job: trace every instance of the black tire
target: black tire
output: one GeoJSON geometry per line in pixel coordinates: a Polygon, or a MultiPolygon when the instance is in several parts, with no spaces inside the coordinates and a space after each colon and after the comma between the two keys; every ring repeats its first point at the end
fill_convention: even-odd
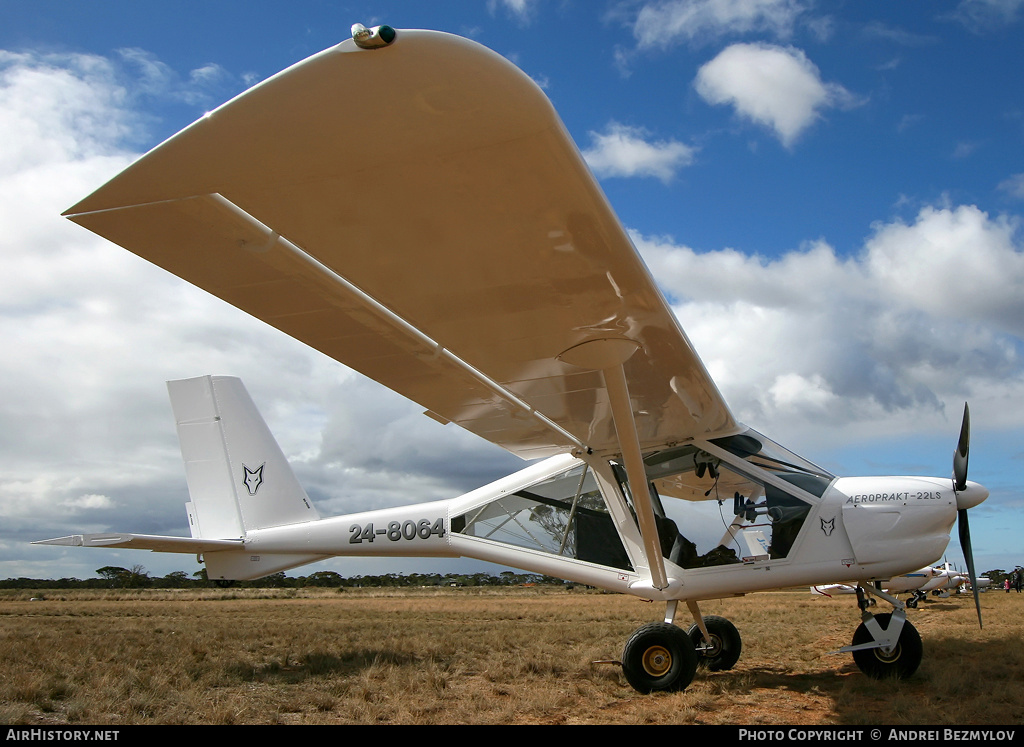
{"type": "Polygon", "coordinates": [[[690,638],[682,629],[672,624],[661,622],[646,625],[634,631],[626,643],[622,655],[622,670],[629,684],[637,691],[645,694],[657,691],[682,691],[691,683],[697,668],[697,656],[690,638]]]}
{"type": "Polygon", "coordinates": [[[696,622],[689,628],[688,635],[693,643],[698,659],[698,665],[712,671],[722,671],[731,669],[739,659],[742,647],[741,637],[737,629],[728,619],[717,616],[704,616],[704,622],[711,639],[711,645],[708,649],[702,633],[696,622]]]}
{"type": "MultiPolygon", "coordinates": [[[[913,675],[919,667],[923,657],[923,648],[920,636],[913,625],[905,620],[895,649],[888,655],[884,654],[880,648],[866,649],[852,652],[855,662],[864,674],[874,679],[884,679],[888,678],[905,679],[913,675]]],[[[855,631],[852,643],[856,645],[872,641],[873,637],[863,623],[855,631]]],[[[892,614],[885,613],[874,616],[883,630],[888,628],[892,614]]]]}

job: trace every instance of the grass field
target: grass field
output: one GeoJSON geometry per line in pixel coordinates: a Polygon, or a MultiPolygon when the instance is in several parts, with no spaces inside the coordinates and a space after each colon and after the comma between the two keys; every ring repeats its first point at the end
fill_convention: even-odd
{"type": "Polygon", "coordinates": [[[985,629],[979,631],[971,597],[931,598],[907,615],[924,640],[924,660],[917,674],[907,682],[874,681],[861,674],[848,654],[827,653],[849,643],[860,617],[853,597],[819,598],[804,592],[776,592],[702,603],[702,612],[731,618],[743,635],[743,654],[733,671],[699,674],[684,693],[640,695],[627,686],[618,665],[592,662],[619,658],[624,641],[636,626],[660,619],[664,606],[617,595],[536,587],[510,590],[485,589],[221,591],[47,592],[41,601],[22,591],[0,594],[0,724],[624,724],[798,724],[914,725],[1015,724],[1024,723],[1024,595],[989,592],[982,595],[985,629]]]}

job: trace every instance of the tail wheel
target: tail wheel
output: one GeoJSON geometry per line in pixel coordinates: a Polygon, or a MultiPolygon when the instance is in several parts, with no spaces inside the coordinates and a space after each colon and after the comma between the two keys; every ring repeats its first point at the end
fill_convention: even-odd
{"type": "Polygon", "coordinates": [[[694,624],[688,629],[688,635],[692,642],[698,657],[698,665],[713,671],[722,671],[731,669],[739,659],[742,647],[741,638],[737,629],[728,619],[717,616],[705,616],[703,619],[711,640],[710,645],[705,640],[703,634],[698,625],[694,624]]]}
{"type": "MultiPolygon", "coordinates": [[[[852,652],[855,662],[863,673],[874,679],[884,679],[888,678],[905,679],[913,675],[919,667],[923,657],[923,648],[920,636],[912,624],[907,620],[903,625],[897,644],[888,655],[879,648],[865,649],[852,652]]],[[[874,638],[862,622],[855,632],[852,643],[856,645],[871,642],[874,638]]],[[[892,614],[884,613],[875,616],[882,629],[888,629],[892,614]]]]}
{"type": "Polygon", "coordinates": [[[639,692],[646,693],[657,691],[680,691],[685,689],[692,680],[697,668],[697,656],[690,637],[675,625],[664,623],[652,623],[635,630],[626,643],[622,655],[623,673],[631,686],[639,692]]]}

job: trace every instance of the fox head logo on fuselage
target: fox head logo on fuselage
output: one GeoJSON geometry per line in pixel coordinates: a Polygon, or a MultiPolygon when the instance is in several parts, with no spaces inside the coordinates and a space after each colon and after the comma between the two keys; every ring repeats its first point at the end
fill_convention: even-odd
{"type": "Polygon", "coordinates": [[[257,469],[252,470],[243,464],[244,476],[244,482],[247,488],[249,495],[254,496],[258,490],[263,481],[263,474],[262,474],[265,463],[260,465],[257,469]]]}
{"type": "Polygon", "coordinates": [[[830,536],[834,528],[835,516],[833,518],[827,521],[823,518],[821,518],[821,527],[823,531],[826,536],[830,536]]]}

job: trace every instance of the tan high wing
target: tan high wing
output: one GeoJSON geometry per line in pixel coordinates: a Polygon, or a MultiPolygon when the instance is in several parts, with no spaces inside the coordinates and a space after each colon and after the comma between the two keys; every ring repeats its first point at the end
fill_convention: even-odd
{"type": "Polygon", "coordinates": [[[627,351],[623,369],[641,448],[736,428],[732,416],[546,97],[530,79],[507,60],[474,42],[437,32],[400,31],[393,45],[364,50],[349,39],[250,89],[161,145],[66,213],[71,219],[422,405],[440,420],[453,422],[528,459],[582,447],[599,451],[619,448],[601,363],[603,346],[627,351]]]}

